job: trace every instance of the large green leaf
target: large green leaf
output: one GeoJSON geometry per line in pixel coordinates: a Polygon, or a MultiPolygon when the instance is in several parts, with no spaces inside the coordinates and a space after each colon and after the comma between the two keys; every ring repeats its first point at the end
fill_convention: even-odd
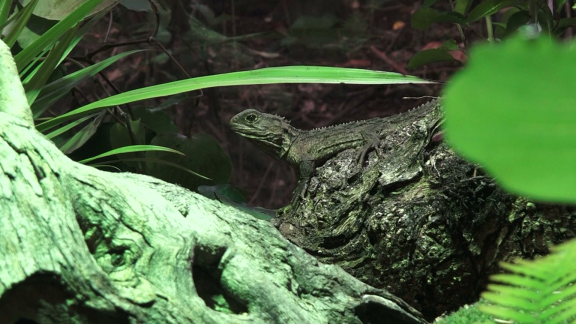
{"type": "Polygon", "coordinates": [[[483,44],[473,48],[468,67],[457,74],[446,88],[444,98],[446,139],[459,153],[483,166],[505,188],[514,193],[541,200],[561,202],[576,202],[576,97],[573,93],[576,86],[576,48],[569,44],[562,45],[548,39],[528,40],[517,38],[501,44],[483,44]]]}
{"type": "Polygon", "coordinates": [[[22,31],[18,36],[17,41],[21,48],[26,48],[39,38],[47,31],[54,26],[57,22],[55,21],[47,20],[38,16],[32,15],[28,21],[25,27],[22,31]]]}
{"type": "MultiPolygon", "coordinates": [[[[34,11],[34,15],[51,20],[61,20],[65,18],[86,1],[87,0],[42,0],[38,5],[34,11]]],[[[107,10],[117,4],[121,0],[104,0],[85,16],[91,16],[103,11],[107,10]]],[[[31,0],[19,0],[25,4],[31,0]]]]}
{"type": "Polygon", "coordinates": [[[293,66],[289,67],[266,68],[258,70],[228,73],[183,80],[134,90],[97,101],[37,125],[37,129],[42,132],[55,126],[62,122],[88,114],[92,113],[106,107],[118,105],[141,100],[170,95],[206,88],[221,86],[284,83],[337,83],[360,84],[388,84],[411,83],[436,83],[433,81],[425,80],[412,76],[407,76],[397,73],[356,69],[309,66],[293,66]]]}

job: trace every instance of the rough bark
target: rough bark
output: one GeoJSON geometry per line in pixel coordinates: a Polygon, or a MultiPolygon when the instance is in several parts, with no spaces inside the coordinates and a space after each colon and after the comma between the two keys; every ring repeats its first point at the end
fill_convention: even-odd
{"type": "Polygon", "coordinates": [[[0,93],[5,94],[10,89],[12,95],[0,97],[0,312],[0,323],[13,323],[19,320],[30,320],[43,323],[424,323],[417,312],[399,299],[381,289],[375,289],[357,280],[337,266],[323,264],[283,238],[271,224],[173,185],[143,175],[108,173],[75,163],[62,154],[52,143],[34,129],[21,86],[14,86],[17,78],[12,60],[4,44],[0,41],[0,93]]]}
{"type": "Polygon", "coordinates": [[[386,289],[421,311],[429,319],[477,300],[481,291],[485,288],[488,276],[498,271],[497,262],[518,257],[529,258],[547,253],[549,244],[561,242],[573,237],[576,226],[576,213],[574,208],[533,203],[526,199],[508,194],[476,166],[455,155],[439,137],[429,137],[437,111],[422,119],[411,119],[409,114],[404,116],[397,129],[382,139],[376,151],[371,153],[367,165],[358,165],[355,150],[344,151],[317,169],[304,199],[281,218],[273,220],[284,236],[324,262],[337,265],[369,285],[386,289]]]}

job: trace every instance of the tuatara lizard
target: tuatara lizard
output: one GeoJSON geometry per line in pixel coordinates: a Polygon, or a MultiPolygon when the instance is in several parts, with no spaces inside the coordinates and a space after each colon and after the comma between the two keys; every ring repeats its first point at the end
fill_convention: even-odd
{"type": "Polygon", "coordinates": [[[283,117],[259,112],[253,109],[246,110],[234,116],[230,121],[230,125],[233,131],[249,139],[261,149],[276,158],[285,160],[293,166],[299,175],[299,183],[292,199],[292,205],[303,195],[316,166],[324,162],[345,149],[361,148],[358,155],[359,161],[363,162],[365,156],[369,149],[375,148],[382,137],[395,128],[395,124],[401,119],[397,117],[407,114],[418,114],[425,115],[440,104],[438,100],[434,100],[405,113],[385,118],[376,118],[309,130],[300,130],[291,126],[283,117]]]}

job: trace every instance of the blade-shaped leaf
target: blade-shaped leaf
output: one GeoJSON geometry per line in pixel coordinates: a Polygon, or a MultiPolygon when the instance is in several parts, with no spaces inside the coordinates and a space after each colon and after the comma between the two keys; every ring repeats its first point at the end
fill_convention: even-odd
{"type": "Polygon", "coordinates": [[[51,51],[36,74],[32,78],[29,83],[25,84],[24,87],[29,104],[32,104],[38,95],[48,79],[62,58],[69,45],[73,38],[76,31],[76,27],[67,32],[51,51]]]}
{"type": "Polygon", "coordinates": [[[40,115],[51,105],[73,88],[88,78],[93,76],[117,61],[127,56],[137,52],[144,51],[142,50],[135,50],[116,55],[103,61],[70,74],[51,83],[46,85],[42,88],[38,98],[32,105],[31,107],[34,118],[36,118],[40,115]]]}
{"type": "MultiPolygon", "coordinates": [[[[84,164],[97,159],[105,157],[112,156],[118,154],[133,153],[138,152],[157,151],[161,151],[175,153],[180,155],[184,155],[183,153],[177,150],[172,149],[160,146],[152,145],[133,145],[131,146],[127,146],[115,149],[90,158],[79,161],[78,162],[84,164]]],[[[146,159],[138,159],[141,161],[146,159]]]]}
{"type": "Polygon", "coordinates": [[[155,163],[167,165],[184,171],[198,177],[208,180],[213,180],[193,171],[178,164],[167,161],[161,159],[149,158],[129,158],[131,159],[117,160],[107,161],[99,163],[98,165],[106,163],[118,163],[123,161],[140,162],[155,163]]]}
{"type": "Polygon", "coordinates": [[[64,121],[95,112],[103,108],[156,97],[167,96],[200,89],[222,86],[247,85],[281,83],[337,83],[360,84],[389,84],[412,83],[436,83],[431,81],[412,76],[406,76],[398,73],[356,69],[310,66],[294,66],[290,67],[283,67],[267,68],[251,71],[235,72],[188,79],[134,90],[106,98],[82,107],[57,117],[36,126],[39,131],[44,131],[64,121]]]}
{"type": "Polygon", "coordinates": [[[23,30],[31,16],[34,9],[38,3],[39,0],[32,0],[29,4],[24,7],[22,15],[18,18],[12,27],[3,40],[8,46],[8,47],[12,47],[15,43],[22,30],[23,30]]]}
{"type": "Polygon", "coordinates": [[[67,125],[57,129],[54,131],[46,135],[47,138],[51,139],[66,132],[67,131],[79,125],[85,121],[96,116],[98,114],[92,114],[72,122],[67,125]]]}
{"type": "Polygon", "coordinates": [[[67,31],[85,18],[92,10],[95,7],[104,0],[87,0],[69,15],[54,26],[33,43],[24,49],[14,57],[17,66],[19,71],[25,68],[39,53],[52,44],[62,35],[67,31]]]}
{"type": "Polygon", "coordinates": [[[71,153],[86,143],[94,134],[98,128],[102,120],[105,115],[105,111],[102,111],[99,116],[94,119],[94,120],[79,131],[71,138],[65,142],[58,148],[65,154],[69,154],[71,153]]]}
{"type": "Polygon", "coordinates": [[[9,14],[11,8],[12,0],[0,0],[0,27],[0,34],[6,23],[7,23],[9,14]]]}

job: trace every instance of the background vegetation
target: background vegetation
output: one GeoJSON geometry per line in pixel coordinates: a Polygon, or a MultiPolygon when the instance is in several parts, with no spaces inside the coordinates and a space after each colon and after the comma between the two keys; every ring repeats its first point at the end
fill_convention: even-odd
{"type": "MultiPolygon", "coordinates": [[[[474,52],[479,60],[450,84],[446,92],[447,138],[459,152],[486,166],[508,189],[535,198],[573,203],[574,163],[572,121],[573,98],[565,95],[573,86],[573,71],[564,68],[575,58],[571,47],[558,47],[553,39],[571,39],[574,22],[570,1],[420,1],[398,3],[391,1],[248,1],[235,2],[126,1],[110,9],[117,1],[88,0],[55,6],[49,1],[5,1],[0,1],[0,24],[4,27],[4,42],[11,46],[37,126],[71,158],[113,170],[146,173],[225,200],[230,198],[228,182],[251,193],[248,204],[279,208],[289,200],[296,178],[287,165],[271,160],[225,128],[229,117],[248,107],[289,116],[295,126],[307,129],[346,121],[395,114],[440,94],[440,85],[414,85],[421,81],[388,74],[385,80],[373,74],[364,75],[358,82],[341,70],[315,70],[309,75],[306,69],[264,70],[261,75],[235,74],[158,85],[177,80],[266,67],[310,65],[361,68],[396,72],[444,82],[468,60],[469,49],[479,42],[493,43],[474,52]],[[311,84],[263,84],[284,81],[295,72],[311,84]],[[404,85],[362,86],[339,83],[400,83],[404,85]],[[532,78],[522,75],[522,67],[528,67],[532,78]],[[513,148],[530,147],[519,154],[513,148]],[[234,88],[212,87],[245,84],[234,88]],[[91,19],[79,23],[91,11],[91,19]],[[331,85],[314,83],[326,79],[331,85]]],[[[514,308],[527,301],[530,305],[516,312],[491,310],[493,314],[523,321],[541,309],[548,309],[560,299],[538,301],[572,284],[572,272],[560,267],[553,291],[543,291],[541,286],[512,303],[497,297],[490,300],[514,308]]],[[[572,313],[565,313],[554,321],[570,320],[572,313]]],[[[526,276],[522,268],[507,267],[526,276]]],[[[527,274],[537,279],[540,274],[533,272],[527,274]]]]}

